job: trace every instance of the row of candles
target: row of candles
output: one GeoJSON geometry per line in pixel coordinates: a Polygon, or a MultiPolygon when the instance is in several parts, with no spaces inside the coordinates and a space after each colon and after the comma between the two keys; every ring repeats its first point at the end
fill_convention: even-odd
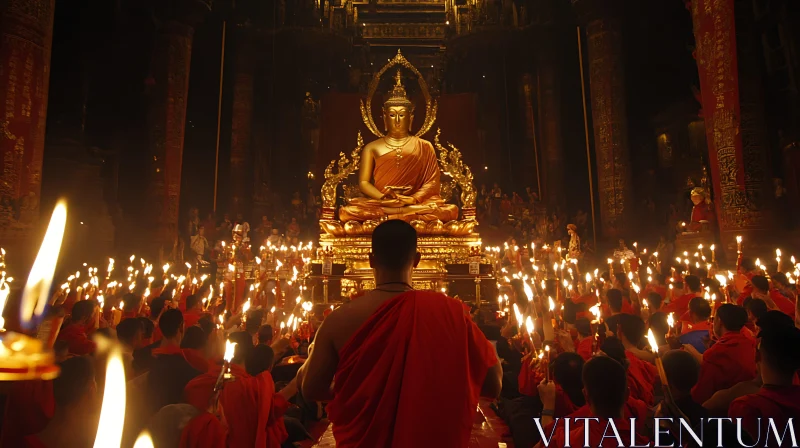
{"type": "MultiPolygon", "coordinates": [[[[54,295],[49,295],[66,224],[67,208],[65,202],[59,202],[55,209],[39,252],[32,268],[21,299],[20,314],[22,325],[27,328],[43,314],[46,304],[68,294],[74,288],[77,300],[97,299],[101,304],[105,296],[113,296],[125,286],[122,280],[112,280],[116,263],[114,259],[110,259],[103,280],[100,279],[98,268],[86,266],[86,282],[79,284],[82,272],[78,271],[69,278],[54,295]]],[[[95,446],[118,447],[121,443],[125,417],[126,381],[120,346],[105,340],[98,348],[108,354],[104,392],[95,446]]],[[[127,291],[133,292],[142,280],[148,281],[143,295],[147,299],[154,281],[153,265],[139,258],[141,266],[135,266],[136,257],[132,256],[126,272],[127,291]]],[[[188,288],[194,293],[207,279],[206,275],[192,275],[192,266],[187,263],[187,274],[177,276],[170,273],[171,265],[163,265],[161,278],[165,288],[170,282],[175,281],[174,298],[178,290],[182,292],[188,288]]],[[[18,342],[8,343],[10,336],[25,338],[27,336],[5,331],[0,319],[0,334],[5,339],[0,346],[0,367],[6,362],[13,363],[15,358],[27,355],[18,342]]],[[[286,330],[294,332],[308,317],[313,304],[297,296],[294,311],[285,322],[280,322],[281,334],[286,330]]],[[[224,364],[212,396],[212,408],[216,408],[215,403],[226,379],[230,377],[230,364],[236,344],[226,340],[224,364]]],[[[6,274],[5,250],[0,248],[0,315],[4,309],[10,290],[9,284],[14,280],[6,274]]],[[[143,431],[133,446],[139,448],[154,447],[150,435],[143,431]]],[[[252,286],[241,311],[245,316],[251,305],[251,295],[259,293],[260,283],[252,286]]],[[[213,294],[213,286],[203,304],[207,307],[213,294]]],[[[298,272],[294,267],[291,281],[297,281],[298,272]]],[[[269,313],[275,323],[275,307],[269,313]]]]}
{"type": "MultiPolygon", "coordinates": [[[[500,268],[498,278],[498,308],[500,316],[510,320],[509,306],[510,298],[503,290],[510,287],[511,279],[521,280],[531,315],[525,316],[516,302],[512,305],[520,338],[525,338],[533,344],[534,323],[537,316],[537,310],[533,303],[534,296],[546,297],[547,302],[541,301],[542,310],[546,305],[550,315],[549,325],[542,328],[546,340],[553,340],[554,330],[559,324],[559,311],[563,309],[562,289],[566,295],[594,293],[598,302],[588,310],[594,315],[591,325],[603,324],[600,291],[605,287],[611,288],[599,274],[599,268],[581,277],[578,261],[567,257],[561,258],[562,251],[556,249],[559,261],[553,263],[552,270],[548,271],[548,265],[536,263],[535,252],[536,247],[532,243],[529,275],[519,271],[511,275],[506,268],[500,268]],[[556,281],[555,300],[550,296],[546,296],[547,289],[546,280],[550,276],[556,281]]],[[[676,257],[676,266],[686,270],[679,273],[674,266],[669,279],[667,298],[673,299],[674,283],[680,280],[682,275],[691,273],[694,267],[696,274],[705,266],[707,278],[715,278],[720,284],[721,299],[707,286],[703,295],[711,304],[713,309],[718,298],[730,303],[729,286],[735,278],[734,272],[720,273],[717,269],[715,244],[705,249],[701,243],[694,254],[685,251],[682,257],[676,257]]],[[[637,243],[633,243],[636,260],[621,258],[618,267],[627,277],[631,287],[638,295],[642,289],[642,278],[646,272],[647,286],[656,285],[653,279],[654,272],[660,272],[661,264],[656,251],[647,256],[647,248],[639,252],[637,243]],[[644,254],[646,262],[643,266],[640,259],[644,254]]],[[[800,265],[792,255],[790,259],[793,273],[785,273],[790,283],[795,285],[795,279],[800,277],[800,265]]],[[[501,251],[500,247],[489,247],[484,249],[490,260],[499,264],[501,251]]],[[[776,249],[777,272],[781,272],[786,267],[780,249],[776,249]]],[[[675,317],[671,312],[667,319],[669,327],[668,337],[674,331],[675,317]]],[[[767,274],[767,269],[758,258],[755,265],[763,274],[767,274]]],[[[736,237],[738,254],[742,255],[742,236],[736,237]]],[[[537,357],[542,360],[549,349],[549,345],[544,345],[545,352],[539,351],[537,357]]],[[[646,311],[649,307],[646,298],[641,298],[641,307],[646,311]]],[[[614,273],[614,260],[608,259],[609,273],[614,273]]],[[[551,253],[550,248],[543,248],[544,252],[551,253]]],[[[520,247],[513,247],[514,252],[518,251],[520,247]]],[[[653,347],[653,352],[657,354],[657,347],[653,347]]]]}

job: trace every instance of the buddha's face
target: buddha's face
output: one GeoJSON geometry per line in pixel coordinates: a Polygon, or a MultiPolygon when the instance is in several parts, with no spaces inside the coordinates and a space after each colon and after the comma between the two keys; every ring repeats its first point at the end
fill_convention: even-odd
{"type": "Polygon", "coordinates": [[[413,118],[413,113],[405,106],[389,106],[384,108],[383,112],[385,129],[390,136],[405,136],[409,134],[413,118]]]}
{"type": "Polygon", "coordinates": [[[695,206],[700,204],[703,200],[704,199],[703,196],[694,194],[696,195],[691,195],[691,200],[692,202],[695,206]]]}

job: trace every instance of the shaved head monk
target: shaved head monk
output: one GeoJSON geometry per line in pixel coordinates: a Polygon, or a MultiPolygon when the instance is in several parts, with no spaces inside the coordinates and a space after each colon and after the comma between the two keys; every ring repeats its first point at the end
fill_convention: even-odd
{"type": "Polygon", "coordinates": [[[329,402],[327,409],[337,447],[463,447],[468,445],[479,396],[494,398],[499,395],[502,384],[502,370],[493,347],[470,318],[461,302],[438,293],[415,290],[412,285],[412,270],[420,261],[415,230],[405,221],[391,220],[379,225],[373,232],[370,262],[374,271],[375,289],[333,311],[319,328],[309,358],[298,373],[298,383],[305,399],[329,402]]]}

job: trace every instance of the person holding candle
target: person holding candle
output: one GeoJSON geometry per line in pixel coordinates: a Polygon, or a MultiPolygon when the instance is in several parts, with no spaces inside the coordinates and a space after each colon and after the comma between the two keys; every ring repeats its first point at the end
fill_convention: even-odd
{"type": "Polygon", "coordinates": [[[138,318],[128,318],[123,320],[116,326],[116,331],[117,337],[122,347],[122,359],[126,374],[126,378],[135,378],[133,365],[134,355],[133,357],[134,350],[138,347],[142,340],[143,330],[142,325],[138,318]]]}
{"type": "Polygon", "coordinates": [[[72,309],[71,315],[67,324],[61,330],[58,336],[58,340],[62,340],[68,343],[70,354],[77,356],[88,355],[94,353],[97,344],[88,337],[88,332],[96,327],[96,321],[98,320],[100,311],[98,303],[94,300],[89,299],[76,302],[72,309]]]}
{"type": "Polygon", "coordinates": [[[610,334],[616,334],[618,324],[619,316],[624,313],[632,313],[632,309],[628,303],[629,310],[626,310],[624,306],[626,303],[623,297],[622,292],[618,289],[611,289],[606,292],[607,306],[603,306],[601,314],[604,317],[607,330],[610,334]]]}
{"type": "Polygon", "coordinates": [[[502,386],[502,369],[493,346],[465,312],[462,303],[438,293],[418,291],[411,286],[413,268],[420,262],[416,232],[410,224],[399,220],[389,220],[380,224],[373,232],[370,263],[374,271],[376,288],[355,301],[343,305],[331,313],[319,328],[309,357],[297,374],[298,384],[305,398],[316,401],[331,400],[326,408],[338,447],[416,446],[461,447],[468,445],[479,396],[497,398],[502,386]],[[436,403],[446,403],[450,412],[442,414],[437,406],[419,406],[420,400],[436,403]],[[430,350],[432,340],[446,350],[430,350]]]}
{"type": "Polygon", "coordinates": [[[713,331],[718,341],[701,355],[692,345],[685,344],[683,348],[693,354],[698,360],[702,360],[698,382],[692,390],[692,397],[697,403],[705,402],[717,391],[728,388],[740,382],[753,379],[756,375],[755,352],[755,341],[744,335],[741,331],[747,321],[747,312],[741,307],[730,304],[723,304],[717,311],[713,324],[713,331]]]}
{"type": "Polygon", "coordinates": [[[684,315],[689,309],[689,302],[696,297],[703,298],[703,288],[701,279],[694,275],[687,275],[684,279],[685,293],[676,299],[669,302],[662,310],[666,313],[675,313],[676,317],[684,315]]]}
{"type": "Polygon", "coordinates": [[[202,296],[198,294],[192,294],[186,298],[186,309],[183,315],[184,319],[184,324],[186,328],[196,325],[199,320],[203,315],[203,309],[202,296]]]}
{"type": "MultiPolygon", "coordinates": [[[[661,357],[665,375],[668,379],[672,402],[679,412],[675,412],[663,402],[658,405],[655,412],[655,417],[662,418],[672,418],[676,421],[684,416],[688,419],[687,424],[696,429],[703,419],[710,417],[709,411],[700,404],[694,401],[691,396],[691,390],[697,382],[700,367],[696,359],[690,354],[682,350],[670,350],[661,357]],[[673,415],[675,413],[680,415],[673,415]]],[[[673,434],[681,430],[678,424],[674,424],[672,432],[663,435],[661,445],[665,446],[678,444],[680,437],[673,437],[673,434]]]]}
{"type": "Polygon", "coordinates": [[[772,309],[776,309],[786,314],[794,319],[795,315],[795,304],[778,290],[770,288],[770,282],[765,276],[757,275],[752,278],[751,282],[754,287],[750,297],[760,298],[766,302],[772,309]]]}
{"type": "MultiPolygon", "coordinates": [[[[625,369],[616,360],[603,356],[593,358],[584,364],[582,378],[586,398],[589,408],[591,417],[599,420],[588,419],[584,425],[578,424],[570,427],[569,440],[573,443],[582,443],[587,438],[589,442],[587,446],[600,447],[618,447],[620,442],[613,436],[603,438],[609,420],[613,420],[623,446],[647,446],[648,438],[635,431],[631,431],[630,420],[624,417],[624,410],[628,395],[628,388],[625,369]]],[[[545,448],[549,446],[565,446],[567,434],[564,425],[557,425],[547,445],[543,440],[537,444],[535,448],[545,448]]],[[[540,390],[540,395],[554,396],[555,384],[550,382],[540,390]]],[[[542,421],[543,427],[546,421],[543,417],[542,421]]]]}
{"type": "Polygon", "coordinates": [[[710,338],[710,334],[712,327],[709,321],[712,312],[710,304],[704,298],[696,297],[689,302],[689,320],[682,322],[679,340],[681,344],[690,344],[701,354],[705,352],[707,348],[707,342],[710,338]]]}
{"type": "MultiPolygon", "coordinates": [[[[226,382],[219,396],[219,403],[228,425],[227,447],[256,447],[279,448],[288,435],[283,420],[283,415],[289,406],[288,400],[294,394],[295,388],[287,386],[286,390],[276,393],[274,381],[269,371],[264,371],[256,375],[249,375],[245,365],[253,350],[252,341],[250,347],[237,343],[230,366],[230,372],[235,381],[226,382]]],[[[213,366],[205,373],[193,379],[185,386],[184,395],[186,402],[203,411],[208,409],[215,385],[219,377],[222,366],[213,366]]]]}
{"type": "Polygon", "coordinates": [[[638,344],[644,338],[646,327],[644,321],[637,316],[622,314],[619,320],[618,338],[624,348],[624,356],[627,361],[628,383],[632,396],[643,401],[649,406],[654,405],[654,384],[657,377],[656,367],[649,360],[653,359],[652,353],[639,349],[638,344]]]}
{"type": "Polygon", "coordinates": [[[793,384],[794,377],[800,366],[800,330],[787,323],[769,326],[761,329],[758,336],[760,340],[757,352],[757,361],[763,384],[758,392],[740,397],[732,402],[728,411],[728,416],[733,419],[742,418],[744,429],[756,440],[761,439],[760,446],[779,446],[778,442],[772,439],[773,434],[768,426],[772,421],[780,434],[791,421],[800,418],[800,386],[793,384]]]}

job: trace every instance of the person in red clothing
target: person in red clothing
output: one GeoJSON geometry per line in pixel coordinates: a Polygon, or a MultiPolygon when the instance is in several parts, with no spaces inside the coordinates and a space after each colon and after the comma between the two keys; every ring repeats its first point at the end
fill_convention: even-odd
{"type": "Polygon", "coordinates": [[[654,405],[654,386],[657,376],[657,370],[653,364],[641,358],[652,358],[652,354],[639,349],[637,345],[644,335],[645,331],[645,323],[638,316],[622,315],[619,324],[618,338],[609,338],[603,345],[603,351],[608,355],[627,367],[628,377],[628,385],[632,396],[643,401],[649,406],[654,405]],[[620,353],[619,345],[621,345],[622,353],[620,353]]]}
{"type": "Polygon", "coordinates": [[[794,319],[795,315],[795,304],[790,300],[782,295],[779,290],[771,289],[769,281],[766,277],[759,275],[752,277],[751,282],[753,286],[753,291],[750,296],[754,298],[759,298],[765,301],[771,309],[776,309],[786,314],[794,319]]]}
{"type": "Polygon", "coordinates": [[[97,405],[95,375],[92,361],[86,357],[73,357],[59,364],[60,374],[53,382],[53,396],[55,403],[55,408],[53,416],[44,429],[38,434],[25,437],[23,447],[29,448],[86,447],[91,446],[96,433],[97,415],[99,409],[97,405]]]}
{"type": "Polygon", "coordinates": [[[611,289],[606,292],[606,296],[608,304],[609,305],[602,310],[602,316],[605,320],[605,324],[608,331],[614,334],[616,334],[619,321],[619,316],[622,314],[632,314],[633,310],[628,301],[624,298],[621,290],[617,289],[611,289]]]}
{"type": "Polygon", "coordinates": [[[707,348],[706,344],[710,337],[712,327],[709,321],[712,312],[710,303],[703,298],[697,297],[691,299],[689,306],[689,320],[681,321],[681,333],[679,337],[680,344],[691,344],[700,354],[704,353],[707,348]]]}
{"type": "MultiPolygon", "coordinates": [[[[629,395],[625,368],[616,361],[606,356],[597,356],[585,363],[582,374],[585,395],[590,411],[590,419],[574,423],[570,427],[570,432],[567,432],[563,423],[558,422],[552,434],[541,430],[542,441],[537,444],[536,448],[575,446],[584,446],[585,438],[589,441],[588,446],[596,447],[647,446],[648,439],[637,432],[631,435],[630,419],[624,418],[625,413],[624,409],[629,395]],[[613,424],[617,431],[608,430],[608,437],[604,437],[606,427],[613,424]]],[[[539,393],[544,401],[550,401],[555,394],[555,383],[543,381],[539,388],[539,393]]],[[[544,413],[540,421],[535,422],[543,428],[554,420],[544,413]]]]}
{"type": "Polygon", "coordinates": [[[123,301],[122,318],[131,318],[138,317],[142,310],[143,304],[143,300],[141,295],[133,294],[134,293],[129,293],[124,295],[122,301],[123,301]]]}
{"type": "Polygon", "coordinates": [[[90,328],[95,328],[100,311],[99,303],[94,300],[82,300],[75,303],[73,307],[69,322],[59,333],[58,340],[66,341],[68,345],[69,353],[76,356],[88,355],[94,353],[96,346],[95,342],[90,339],[87,334],[90,328]]]}
{"type": "Polygon", "coordinates": [[[389,220],[380,224],[373,232],[370,264],[373,269],[376,287],[358,299],[340,306],[328,316],[318,330],[308,359],[297,373],[297,381],[305,399],[316,401],[331,400],[326,407],[337,447],[462,447],[468,445],[479,396],[497,398],[502,386],[502,369],[494,348],[465,311],[461,302],[434,292],[416,290],[411,286],[413,269],[420,261],[416,232],[410,224],[399,220],[389,220]],[[442,414],[437,406],[420,406],[420,398],[432,403],[447,403],[448,412],[442,414]],[[430,349],[432,342],[448,348],[443,351],[430,349]]]}
{"type": "Polygon", "coordinates": [[[578,342],[576,345],[576,352],[584,361],[588,361],[593,356],[595,349],[594,342],[595,344],[595,338],[592,333],[591,324],[589,320],[585,318],[580,318],[575,320],[575,328],[578,334],[578,342]]]}
{"type": "Polygon", "coordinates": [[[150,319],[154,325],[154,331],[152,337],[152,343],[158,342],[164,337],[158,325],[159,319],[163,312],[171,308],[168,305],[167,300],[163,297],[159,297],[150,301],[150,319]]]}
{"type": "Polygon", "coordinates": [[[718,341],[701,355],[690,344],[682,346],[697,358],[702,360],[698,382],[692,390],[692,398],[699,403],[703,403],[711,397],[717,391],[729,388],[740,382],[751,380],[756,376],[755,351],[755,341],[741,333],[747,320],[747,313],[743,308],[732,304],[724,304],[718,309],[713,324],[713,330],[718,341]]]}
{"type": "Polygon", "coordinates": [[[784,437],[783,442],[791,441],[784,438],[790,436],[785,432],[788,425],[793,425],[800,417],[800,386],[793,384],[795,373],[800,367],[800,330],[790,325],[774,325],[763,329],[758,334],[760,341],[757,353],[758,364],[763,384],[757,393],[743,396],[733,401],[728,409],[728,416],[733,419],[742,418],[744,428],[754,440],[758,440],[759,446],[775,447],[784,445],[776,437],[784,437]],[[770,419],[774,424],[776,432],[770,428],[770,419]]]}
{"type": "Polygon", "coordinates": [[[747,326],[754,331],[757,331],[756,324],[757,321],[769,312],[769,308],[767,304],[764,300],[751,297],[749,297],[744,300],[743,305],[748,315],[748,322],[747,326]]]}
{"type": "MultiPolygon", "coordinates": [[[[245,361],[250,355],[252,348],[237,344],[230,367],[235,380],[225,384],[219,397],[219,403],[228,425],[227,446],[234,447],[248,447],[252,446],[274,448],[279,448],[288,435],[283,420],[283,415],[289,405],[287,399],[293,395],[294,388],[287,386],[287,390],[276,393],[273,378],[268,370],[252,376],[246,372],[245,361]]],[[[186,401],[202,411],[208,410],[213,391],[222,366],[215,365],[208,372],[195,378],[185,386],[184,395],[186,401]]]]}
{"type": "Polygon", "coordinates": [[[697,297],[703,297],[702,283],[699,277],[693,275],[689,275],[684,278],[685,289],[685,293],[681,296],[667,304],[662,310],[668,315],[671,311],[678,318],[689,310],[689,303],[692,298],[697,297]]]}
{"type": "Polygon", "coordinates": [[[184,313],[184,320],[186,328],[196,325],[199,320],[203,316],[202,303],[202,296],[195,294],[186,297],[186,310],[184,313]]]}

